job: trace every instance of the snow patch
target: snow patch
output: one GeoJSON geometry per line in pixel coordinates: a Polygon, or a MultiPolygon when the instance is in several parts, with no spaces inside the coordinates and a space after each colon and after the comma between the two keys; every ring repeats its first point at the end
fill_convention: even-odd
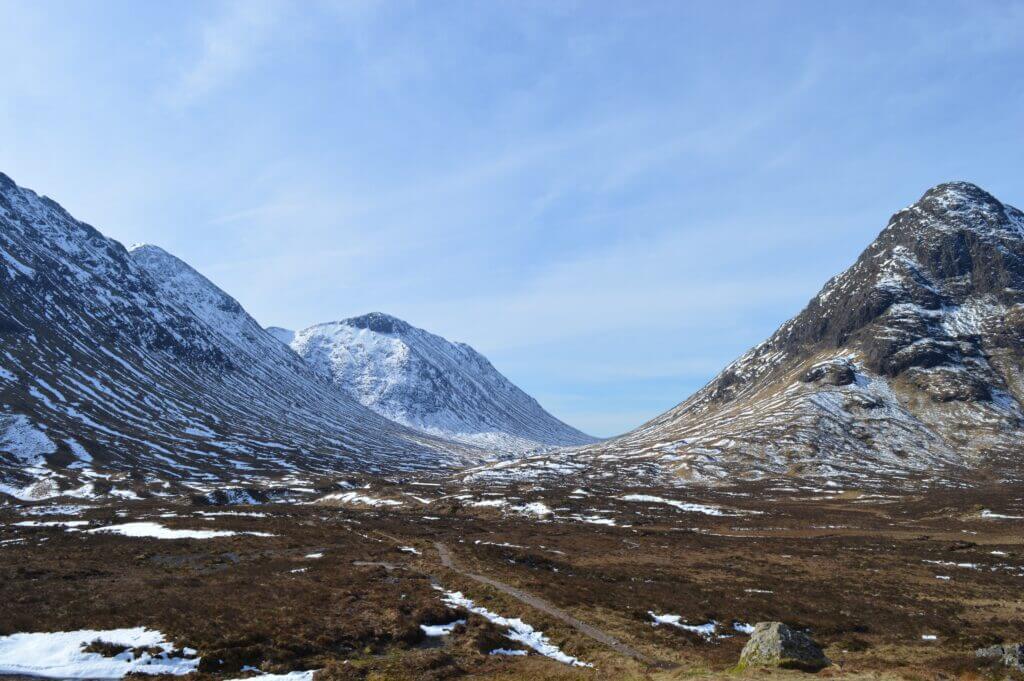
{"type": "Polygon", "coordinates": [[[719,507],[708,505],[677,501],[656,496],[644,494],[628,494],[619,498],[625,501],[655,503],[668,505],[685,512],[690,512],[699,513],[711,516],[722,516],[733,515],[733,513],[728,513],[719,507]]]}
{"type": "Polygon", "coordinates": [[[30,465],[38,466],[42,464],[44,455],[55,453],[58,448],[43,431],[35,427],[26,416],[19,414],[0,414],[0,451],[8,453],[30,465]]]}
{"type": "Polygon", "coordinates": [[[993,512],[989,509],[985,509],[981,511],[981,517],[987,519],[1024,519],[1024,516],[1018,516],[1001,514],[993,512]]]}
{"type": "Polygon", "coordinates": [[[439,637],[449,635],[456,626],[467,623],[465,619],[458,619],[450,623],[437,625],[427,625],[421,624],[420,627],[427,636],[432,637],[439,637]]]}
{"type": "Polygon", "coordinates": [[[105,679],[120,678],[130,673],[182,675],[195,671],[199,663],[195,650],[187,649],[179,651],[158,631],[138,627],[112,630],[83,630],[68,632],[36,633],[19,633],[0,637],[0,674],[5,674],[67,679],[105,679]],[[96,641],[127,648],[122,652],[110,658],[95,652],[85,652],[83,648],[96,641]],[[131,649],[156,647],[162,651],[154,655],[146,651],[138,655],[131,649]]]}
{"type": "Polygon", "coordinates": [[[206,539],[231,536],[242,534],[256,536],[274,536],[268,533],[254,532],[240,532],[224,530],[188,530],[167,528],[157,523],[142,521],[108,526],[89,530],[90,533],[113,533],[135,538],[153,538],[170,540],[185,539],[206,539]]]}
{"type": "MultiPolygon", "coordinates": [[[[231,679],[227,681],[254,681],[254,679],[259,679],[259,681],[312,681],[316,670],[309,670],[307,671],[296,671],[283,674],[262,674],[256,677],[252,677],[247,679],[231,679]]],[[[254,671],[244,669],[242,671],[254,671]]]]}
{"type": "Polygon", "coordinates": [[[712,638],[715,634],[717,629],[718,623],[713,620],[704,624],[692,625],[683,623],[681,615],[667,614],[659,615],[650,610],[648,613],[654,621],[651,625],[656,627],[660,625],[665,624],[687,631],[694,633],[708,640],[712,638]]]}
{"type": "Polygon", "coordinates": [[[399,506],[403,505],[401,501],[376,498],[368,496],[353,491],[327,495],[319,499],[320,503],[329,501],[347,504],[364,505],[373,507],[388,506],[399,506]]]}
{"type": "Polygon", "coordinates": [[[571,666],[590,667],[594,666],[565,653],[551,642],[544,634],[518,618],[506,618],[476,604],[460,592],[445,591],[444,603],[454,607],[460,607],[479,615],[498,626],[507,627],[506,637],[528,647],[545,656],[571,666]]]}

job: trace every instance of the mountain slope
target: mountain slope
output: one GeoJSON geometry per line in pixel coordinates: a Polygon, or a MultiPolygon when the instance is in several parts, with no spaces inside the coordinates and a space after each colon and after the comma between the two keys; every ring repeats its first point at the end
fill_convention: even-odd
{"type": "Polygon", "coordinates": [[[239,304],[185,264],[154,247],[139,248],[132,254],[85,223],[78,222],[53,201],[20,187],[0,173],[0,471],[5,491],[20,495],[24,485],[44,477],[51,488],[98,477],[97,469],[131,471],[145,479],[229,479],[290,470],[327,472],[345,468],[390,470],[434,466],[440,461],[459,460],[466,451],[389,422],[344,395],[258,326],[239,304]]]}
{"type": "Polygon", "coordinates": [[[543,447],[588,444],[596,440],[558,420],[496,370],[487,359],[466,344],[454,343],[382,313],[371,313],[363,316],[309,327],[295,334],[290,346],[313,367],[361,403],[390,419],[435,435],[493,449],[520,451],[543,447]]]}
{"type": "MultiPolygon", "coordinates": [[[[721,480],[782,474],[852,480],[969,475],[1020,477],[1019,445],[1024,425],[1024,215],[970,183],[956,182],[933,187],[915,204],[895,214],[878,237],[849,269],[831,280],[799,315],[782,325],[769,339],[746,353],[685,402],[631,432],[561,460],[567,472],[600,461],[651,474],[670,472],[686,479],[721,480]]],[[[541,464],[524,462],[523,471],[541,464]]]]}

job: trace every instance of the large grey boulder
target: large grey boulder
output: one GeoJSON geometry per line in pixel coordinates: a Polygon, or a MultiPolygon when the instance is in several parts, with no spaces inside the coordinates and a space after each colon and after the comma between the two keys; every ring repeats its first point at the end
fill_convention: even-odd
{"type": "Polygon", "coordinates": [[[807,634],[793,629],[781,622],[761,622],[756,624],[748,642],[742,650],[739,663],[740,667],[765,666],[815,671],[831,665],[831,661],[827,658],[821,649],[807,634]]]}
{"type": "Polygon", "coordinates": [[[1006,667],[1019,671],[1024,671],[1024,645],[1019,644],[999,645],[993,646],[976,650],[976,657],[990,660],[997,661],[1006,667]]]}

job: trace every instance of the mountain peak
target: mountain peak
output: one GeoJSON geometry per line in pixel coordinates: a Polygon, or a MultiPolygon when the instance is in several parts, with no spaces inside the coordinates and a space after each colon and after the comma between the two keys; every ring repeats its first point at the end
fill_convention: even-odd
{"type": "Polygon", "coordinates": [[[175,257],[164,249],[154,244],[146,243],[136,243],[129,246],[127,249],[129,253],[149,253],[169,257],[175,257]]]}
{"type": "Polygon", "coordinates": [[[952,181],[939,184],[927,190],[917,202],[893,216],[893,224],[905,224],[908,217],[912,219],[916,227],[920,228],[921,217],[925,219],[926,224],[946,232],[965,230],[977,232],[987,232],[1004,226],[1008,218],[1008,212],[1016,211],[1005,205],[992,195],[977,185],[964,181],[952,181]]]}
{"type": "Polygon", "coordinates": [[[818,475],[862,481],[883,475],[957,475],[968,466],[1000,468],[1018,466],[1020,429],[1024,426],[1024,393],[1018,376],[1024,353],[1024,214],[971,183],[959,181],[935,185],[915,203],[893,215],[888,224],[851,267],[830,280],[798,315],[781,325],[772,336],[743,355],[688,400],[637,429],[590,450],[597,456],[639,453],[661,457],[664,466],[687,478],[730,479],[738,475],[818,475]]]}
{"type": "Polygon", "coordinates": [[[148,243],[137,243],[131,245],[127,250],[132,259],[143,266],[151,276],[180,276],[180,271],[185,271],[198,277],[206,278],[185,261],[159,246],[148,243]]]}
{"type": "Polygon", "coordinates": [[[379,312],[371,312],[363,315],[342,320],[340,323],[354,328],[365,329],[378,333],[387,334],[401,334],[406,333],[413,328],[410,324],[402,320],[387,314],[379,312]]]}
{"type": "Polygon", "coordinates": [[[960,212],[974,208],[980,208],[987,211],[1002,212],[1003,204],[991,194],[975,184],[964,181],[952,181],[937,185],[928,190],[919,201],[917,205],[953,212],[960,212]]]}
{"type": "Polygon", "coordinates": [[[974,183],[961,180],[956,180],[937,184],[926,191],[920,201],[933,200],[947,200],[951,199],[974,202],[989,202],[1000,203],[992,195],[974,183]]]}

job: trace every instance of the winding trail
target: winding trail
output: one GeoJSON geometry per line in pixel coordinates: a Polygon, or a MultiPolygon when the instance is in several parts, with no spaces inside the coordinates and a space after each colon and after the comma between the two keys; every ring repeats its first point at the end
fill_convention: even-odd
{"type": "Polygon", "coordinates": [[[666,669],[676,668],[676,664],[657,660],[646,655],[619,640],[610,634],[580,620],[549,602],[539,597],[507,584],[489,577],[469,572],[459,567],[455,562],[449,549],[445,544],[435,541],[434,545],[439,555],[443,566],[463,576],[496,589],[532,607],[560,620],[581,633],[611,648],[620,654],[630,657],[646,665],[666,669]]]}

